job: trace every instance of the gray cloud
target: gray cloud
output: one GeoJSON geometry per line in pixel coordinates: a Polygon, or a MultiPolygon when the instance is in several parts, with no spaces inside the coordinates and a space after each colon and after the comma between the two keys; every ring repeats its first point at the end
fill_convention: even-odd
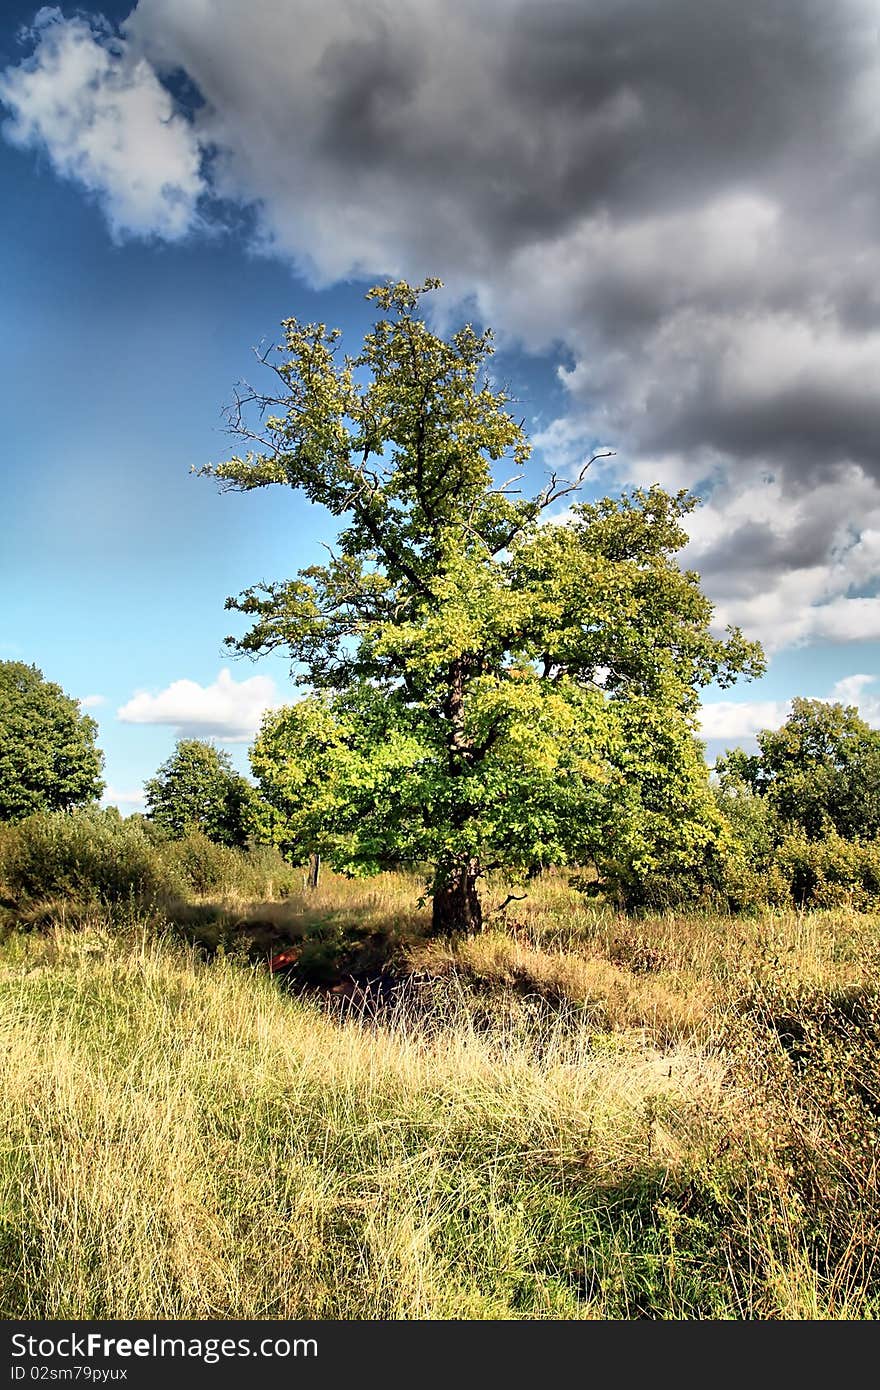
{"type": "Polygon", "coordinates": [[[778,534],[767,521],[747,520],[714,546],[701,565],[702,574],[717,590],[726,594],[748,593],[767,584],[780,569],[801,568],[824,564],[833,538],[834,524],[829,525],[827,517],[810,516],[806,522],[796,526],[787,534],[778,534]]]}
{"type": "Polygon", "coordinates": [[[874,0],[749,0],[733,7],[727,0],[427,0],[402,8],[377,0],[333,6],[306,0],[285,7],[245,5],[239,0],[141,0],[127,33],[160,63],[185,68],[207,98],[201,134],[224,150],[222,191],[260,202],[264,240],[322,279],[369,272],[441,273],[463,294],[475,291],[492,320],[533,347],[563,340],[584,366],[570,378],[573,405],[637,454],[709,447],[737,457],[776,457],[792,478],[813,461],[849,459],[877,469],[880,416],[875,387],[880,361],[878,158],[880,151],[880,12],[874,0]],[[748,359],[775,356],[776,382],[749,376],[748,359]]]}
{"type": "Polygon", "coordinates": [[[860,543],[858,526],[876,527],[880,506],[880,4],[873,0],[450,0],[339,0],[291,0],[285,5],[228,0],[140,0],[112,60],[114,92],[144,57],[163,73],[184,71],[204,98],[191,130],[200,150],[211,150],[213,191],[256,208],[261,249],[288,258],[318,284],[358,275],[440,273],[453,297],[471,297],[503,336],[533,350],[566,349],[568,411],[543,431],[548,441],[587,448],[596,439],[618,447],[619,478],[689,484],[711,477],[714,510],[695,524],[693,551],[729,616],[742,615],[773,641],[809,640],[854,601],[839,629],[850,633],[863,619],[877,546],[860,543]],[[820,617],[791,622],[797,579],[802,607],[823,607],[820,617]],[[807,514],[821,496],[823,515],[807,514]]]}

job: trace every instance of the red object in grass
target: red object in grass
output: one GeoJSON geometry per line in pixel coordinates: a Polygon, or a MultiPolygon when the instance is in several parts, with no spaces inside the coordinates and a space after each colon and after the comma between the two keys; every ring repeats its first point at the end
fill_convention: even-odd
{"type": "Polygon", "coordinates": [[[271,957],[268,964],[270,973],[274,973],[293,965],[297,962],[300,953],[299,949],[289,949],[280,952],[271,957]]]}

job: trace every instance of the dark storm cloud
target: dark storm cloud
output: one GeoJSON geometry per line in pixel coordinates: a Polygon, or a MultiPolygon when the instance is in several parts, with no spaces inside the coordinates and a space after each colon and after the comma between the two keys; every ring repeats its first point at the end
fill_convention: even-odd
{"type": "Polygon", "coordinates": [[[808,513],[786,533],[780,536],[768,522],[747,520],[718,542],[700,564],[702,575],[718,594],[733,597],[766,588],[780,571],[799,570],[824,564],[841,518],[825,511],[820,514],[808,513]]]}
{"type": "MultiPolygon", "coordinates": [[[[574,365],[565,375],[570,408],[561,436],[616,445],[622,470],[642,481],[692,481],[705,476],[707,457],[727,499],[772,472],[783,505],[827,484],[835,490],[835,524],[823,530],[827,564],[836,566],[848,504],[868,527],[880,505],[880,404],[880,0],[357,0],[258,0],[141,0],[126,26],[129,67],[143,53],[164,73],[184,72],[204,98],[193,130],[210,152],[214,192],[256,208],[262,250],[287,257],[320,284],[356,275],[439,274],[503,333],[534,350],[561,344],[574,365]]],[[[741,570],[766,585],[799,564],[794,521],[781,512],[740,537],[741,570]]],[[[736,553],[719,536],[703,556],[706,572],[737,564],[736,553]]]]}
{"type": "Polygon", "coordinates": [[[271,162],[273,140],[283,138],[291,170],[319,153],[327,174],[372,175],[384,195],[395,186],[400,204],[418,194],[427,208],[440,197],[456,194],[463,232],[478,229],[488,255],[521,244],[539,232],[557,235],[575,220],[601,210],[625,217],[698,203],[711,191],[777,179],[810,205],[817,158],[846,142],[851,85],[873,62],[870,9],[846,0],[833,6],[813,0],[699,0],[621,0],[509,3],[450,0],[391,6],[372,0],[334,7],[303,0],[283,7],[217,0],[207,5],[178,0],[142,0],[129,27],[154,53],[191,70],[225,125],[231,106],[264,122],[271,162]]]}
{"type": "Polygon", "coordinates": [[[535,164],[541,191],[554,193],[552,205],[563,214],[611,203],[622,211],[677,206],[710,188],[770,171],[785,154],[814,146],[837,122],[840,95],[863,60],[858,39],[843,10],[802,0],[731,5],[728,0],[641,0],[633,4],[613,1],[598,4],[552,3],[521,7],[519,24],[509,33],[502,73],[502,88],[513,95],[519,121],[531,123],[565,152],[554,170],[535,164]],[[584,156],[581,133],[597,110],[628,99],[637,102],[641,115],[602,164],[584,156]]]}
{"type": "Polygon", "coordinates": [[[204,134],[225,150],[225,192],[259,201],[267,245],[326,281],[355,273],[440,274],[502,331],[536,349],[562,343],[576,363],[566,375],[570,407],[561,435],[616,445],[624,477],[677,484],[715,474],[719,507],[745,497],[764,508],[761,477],[775,478],[771,513],[717,525],[695,542],[700,566],[716,593],[753,603],[743,614],[771,640],[810,630],[792,622],[789,576],[809,571],[816,580],[803,605],[845,595],[864,578],[857,526],[880,527],[880,378],[880,3],[869,0],[489,0],[430,0],[245,7],[240,0],[141,0],[130,30],[159,61],[185,68],[208,100],[204,134]],[[808,518],[813,495],[823,497],[820,517],[808,518]]]}
{"type": "MultiPolygon", "coordinates": [[[[128,32],[168,65],[185,68],[216,111],[216,131],[234,146],[236,121],[261,131],[268,178],[283,152],[291,180],[316,157],[319,186],[337,174],[374,177],[378,198],[397,191],[388,222],[402,212],[405,232],[420,223],[440,199],[455,198],[465,244],[481,238],[487,258],[530,240],[537,231],[557,236],[576,220],[601,212],[622,219],[692,206],[726,190],[766,187],[807,208],[821,208],[823,191],[833,185],[875,209],[876,142],[853,141],[853,90],[876,69],[879,13],[869,0],[744,0],[528,0],[425,0],[401,6],[369,0],[331,6],[311,0],[246,6],[241,0],[140,0],[128,32]]],[[[827,220],[846,221],[850,212],[837,206],[827,220]]]]}
{"type": "Polygon", "coordinates": [[[314,70],[324,87],[325,117],[323,124],[323,143],[329,157],[354,164],[375,163],[385,149],[399,145],[412,112],[424,61],[417,47],[401,41],[387,22],[377,18],[372,32],[363,37],[334,40],[325,48],[314,70]]]}
{"type": "Polygon", "coordinates": [[[862,397],[835,383],[809,382],[781,389],[769,398],[719,400],[708,383],[706,393],[695,399],[688,411],[665,419],[661,408],[643,430],[642,441],[657,452],[684,451],[710,446],[736,456],[758,457],[774,461],[794,487],[808,486],[841,459],[854,459],[875,470],[880,460],[880,390],[876,396],[867,384],[862,397]]]}

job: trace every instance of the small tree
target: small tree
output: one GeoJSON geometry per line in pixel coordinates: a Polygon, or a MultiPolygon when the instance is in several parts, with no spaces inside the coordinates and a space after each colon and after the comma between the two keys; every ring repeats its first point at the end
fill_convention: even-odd
{"type": "Polygon", "coordinates": [[[0,821],[17,821],[39,811],[69,810],[97,800],[105,785],[100,775],[104,756],[95,744],[98,728],[94,720],[83,714],[77,701],[64,693],[60,686],[46,680],[36,666],[9,661],[0,663],[0,821]]]}
{"type": "Polygon", "coordinates": [[[880,732],[871,729],[853,706],[797,697],[792,701],[792,712],[779,730],[762,730],[757,736],[759,753],[750,755],[739,749],[730,750],[716,763],[722,786],[730,791],[738,786],[765,798],[780,820],[798,825],[813,840],[832,828],[846,839],[869,838],[880,834],[880,732]]]}
{"type": "Polygon", "coordinates": [[[420,296],[439,282],[429,281],[419,290],[402,283],[374,288],[368,295],[384,312],[356,358],[337,359],[339,333],[288,319],[277,358],[264,354],[280,385],[273,395],[241,390],[230,415],[231,428],[257,449],[204,472],[237,491],[279,484],[296,488],[344,521],[336,555],[286,583],[258,585],[226,604],[255,620],[249,633],[228,643],[242,653],[287,649],[308,694],[292,708],[268,715],[251,760],[263,793],[279,814],[277,836],[350,872],[370,873],[391,862],[430,863],[435,930],[471,931],[481,925],[479,878],[495,866],[522,873],[552,863],[595,861],[619,882],[695,863],[707,855],[720,827],[694,732],[698,686],[760,670],[760,651],[734,630],[722,641],[709,633],[711,608],[694,573],[682,573],[671,558],[686,538],[680,522],[695,500],[656,489],[571,507],[567,524],[545,524],[546,511],[580,488],[590,463],[568,482],[554,476],[530,499],[515,490],[530,450],[525,435],[506,408],[509,398],[482,377],[492,339],[467,325],[447,341],[435,335],[417,313],[420,296]],[[517,476],[497,484],[492,465],[509,454],[517,476]]]}
{"type": "Polygon", "coordinates": [[[253,830],[255,793],[251,785],[233,769],[229,755],[210,744],[199,740],[180,740],[173,753],[159,768],[156,775],[144,784],[148,819],[177,840],[194,831],[198,831],[219,844],[236,847],[244,846],[253,830]]]}

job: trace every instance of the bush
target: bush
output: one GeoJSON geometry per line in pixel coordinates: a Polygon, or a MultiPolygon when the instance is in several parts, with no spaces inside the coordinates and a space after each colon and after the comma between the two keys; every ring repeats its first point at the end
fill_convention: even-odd
{"type": "Polygon", "coordinates": [[[134,899],[141,903],[208,896],[242,896],[262,900],[287,897],[302,886],[302,871],[287,864],[276,849],[263,846],[244,852],[216,844],[198,831],[179,841],[169,841],[139,815],[123,820],[114,807],[104,811],[90,809],[71,813],[43,811],[14,824],[0,824],[0,907],[11,910],[16,918],[33,908],[63,901],[80,909],[134,899]]]}
{"type": "Polygon", "coordinates": [[[774,809],[767,799],[742,787],[717,789],[716,800],[730,833],[728,850],[718,884],[719,904],[734,912],[751,911],[770,905],[781,906],[791,904],[790,880],[777,860],[778,846],[783,830],[774,809]]]}
{"type": "Polygon", "coordinates": [[[790,884],[779,864],[772,858],[767,862],[757,864],[741,851],[735,851],[728,859],[724,867],[718,901],[719,906],[731,912],[752,912],[768,906],[784,907],[791,905],[791,893],[790,884]]]}
{"type": "Polygon", "coordinates": [[[798,906],[811,907],[851,906],[865,910],[880,904],[880,838],[867,841],[849,841],[833,831],[820,840],[811,840],[800,830],[792,831],[784,837],[776,853],[777,862],[789,885],[791,898],[798,906]]]}
{"type": "Polygon", "coordinates": [[[181,879],[187,889],[199,895],[235,890],[240,884],[243,856],[232,849],[216,842],[200,831],[193,831],[181,839],[173,841],[162,847],[162,861],[168,866],[170,877],[181,879]]]}
{"type": "Polygon", "coordinates": [[[241,864],[240,890],[260,899],[286,898],[303,887],[304,870],[289,863],[275,846],[257,844],[238,856],[241,864]]]}
{"type": "Polygon", "coordinates": [[[738,911],[770,905],[807,908],[849,906],[865,911],[880,905],[880,839],[847,839],[827,823],[823,837],[810,836],[805,828],[783,821],[765,796],[727,790],[718,792],[718,802],[732,835],[732,851],[726,864],[723,879],[723,891],[730,910],[738,911]]]}
{"type": "Polygon", "coordinates": [[[131,826],[135,826],[140,830],[151,845],[156,846],[164,846],[174,838],[171,832],[142,813],[136,812],[127,817],[127,823],[131,826]]]}
{"type": "Polygon", "coordinates": [[[143,899],[174,891],[177,886],[169,877],[156,850],[140,827],[122,820],[115,810],[102,811],[90,809],[73,812],[41,812],[4,828],[0,841],[0,876],[6,893],[17,906],[64,897],[84,905],[115,902],[133,897],[143,899]]]}
{"type": "Polygon", "coordinates": [[[170,878],[183,883],[186,890],[197,895],[226,894],[240,895],[263,899],[287,896],[301,885],[302,873],[286,863],[276,849],[261,845],[246,851],[234,849],[217,843],[200,831],[193,831],[182,839],[166,843],[161,848],[162,861],[167,865],[170,878]]]}

